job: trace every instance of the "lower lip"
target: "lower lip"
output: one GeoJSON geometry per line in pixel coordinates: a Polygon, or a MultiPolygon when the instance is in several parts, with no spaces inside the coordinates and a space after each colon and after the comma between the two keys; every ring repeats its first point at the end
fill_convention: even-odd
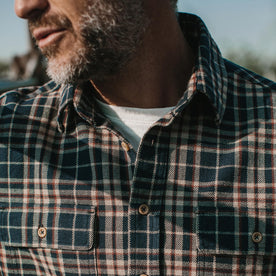
{"type": "Polygon", "coordinates": [[[54,32],[50,34],[44,38],[43,38],[38,41],[38,46],[41,50],[42,49],[51,45],[52,44],[56,43],[57,41],[61,39],[64,34],[65,31],[56,31],[58,32],[54,32]]]}

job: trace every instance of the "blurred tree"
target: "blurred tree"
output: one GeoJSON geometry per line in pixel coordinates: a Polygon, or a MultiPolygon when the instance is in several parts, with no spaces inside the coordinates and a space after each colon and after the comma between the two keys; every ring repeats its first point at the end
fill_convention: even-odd
{"type": "Polygon", "coordinates": [[[44,58],[39,50],[36,45],[34,40],[29,32],[30,49],[26,54],[18,56],[14,56],[11,62],[10,67],[10,75],[13,80],[23,80],[34,79],[36,85],[41,85],[50,80],[46,74],[46,63],[44,58]]]}
{"type": "Polygon", "coordinates": [[[276,59],[268,60],[263,58],[263,56],[256,53],[250,50],[246,49],[246,50],[239,49],[237,50],[231,50],[226,53],[226,58],[254,72],[271,79],[275,81],[276,81],[276,59]]]}
{"type": "Polygon", "coordinates": [[[9,65],[10,66],[8,62],[0,61],[0,78],[5,77],[9,69],[9,65]]]}

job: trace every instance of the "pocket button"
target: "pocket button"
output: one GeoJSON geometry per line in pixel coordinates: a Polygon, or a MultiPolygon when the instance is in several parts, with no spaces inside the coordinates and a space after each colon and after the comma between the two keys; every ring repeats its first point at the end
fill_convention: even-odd
{"type": "Polygon", "coordinates": [[[45,238],[47,234],[47,229],[44,227],[42,226],[38,228],[38,236],[41,238],[45,238]]]}
{"type": "Polygon", "coordinates": [[[252,241],[255,243],[259,243],[263,240],[263,236],[262,233],[258,232],[254,232],[252,235],[252,241]]]}

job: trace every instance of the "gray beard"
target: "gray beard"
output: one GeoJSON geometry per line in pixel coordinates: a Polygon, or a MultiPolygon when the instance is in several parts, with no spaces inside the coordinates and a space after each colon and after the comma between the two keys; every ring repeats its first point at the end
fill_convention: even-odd
{"type": "Polygon", "coordinates": [[[141,42],[149,21],[144,11],[141,0],[99,0],[95,2],[95,0],[90,0],[88,4],[87,12],[80,18],[80,36],[82,47],[76,52],[72,52],[72,55],[66,61],[59,64],[55,56],[58,56],[54,52],[46,54],[48,57],[48,65],[47,74],[58,84],[64,84],[69,83],[74,84],[91,79],[95,80],[103,80],[119,72],[134,55],[141,42]]]}

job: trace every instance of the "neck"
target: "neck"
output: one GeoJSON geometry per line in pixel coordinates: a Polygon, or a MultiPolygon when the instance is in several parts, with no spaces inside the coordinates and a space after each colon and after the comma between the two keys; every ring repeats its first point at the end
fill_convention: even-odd
{"type": "Polygon", "coordinates": [[[101,82],[94,81],[93,84],[96,88],[99,97],[107,103],[114,105],[144,108],[156,108],[176,105],[185,90],[192,71],[194,59],[193,53],[188,44],[183,36],[175,15],[173,11],[169,12],[164,0],[161,5],[159,0],[154,4],[155,0],[151,1],[147,1],[147,10],[152,20],[141,45],[137,51],[135,56],[124,68],[121,72],[110,78],[101,82]]]}

